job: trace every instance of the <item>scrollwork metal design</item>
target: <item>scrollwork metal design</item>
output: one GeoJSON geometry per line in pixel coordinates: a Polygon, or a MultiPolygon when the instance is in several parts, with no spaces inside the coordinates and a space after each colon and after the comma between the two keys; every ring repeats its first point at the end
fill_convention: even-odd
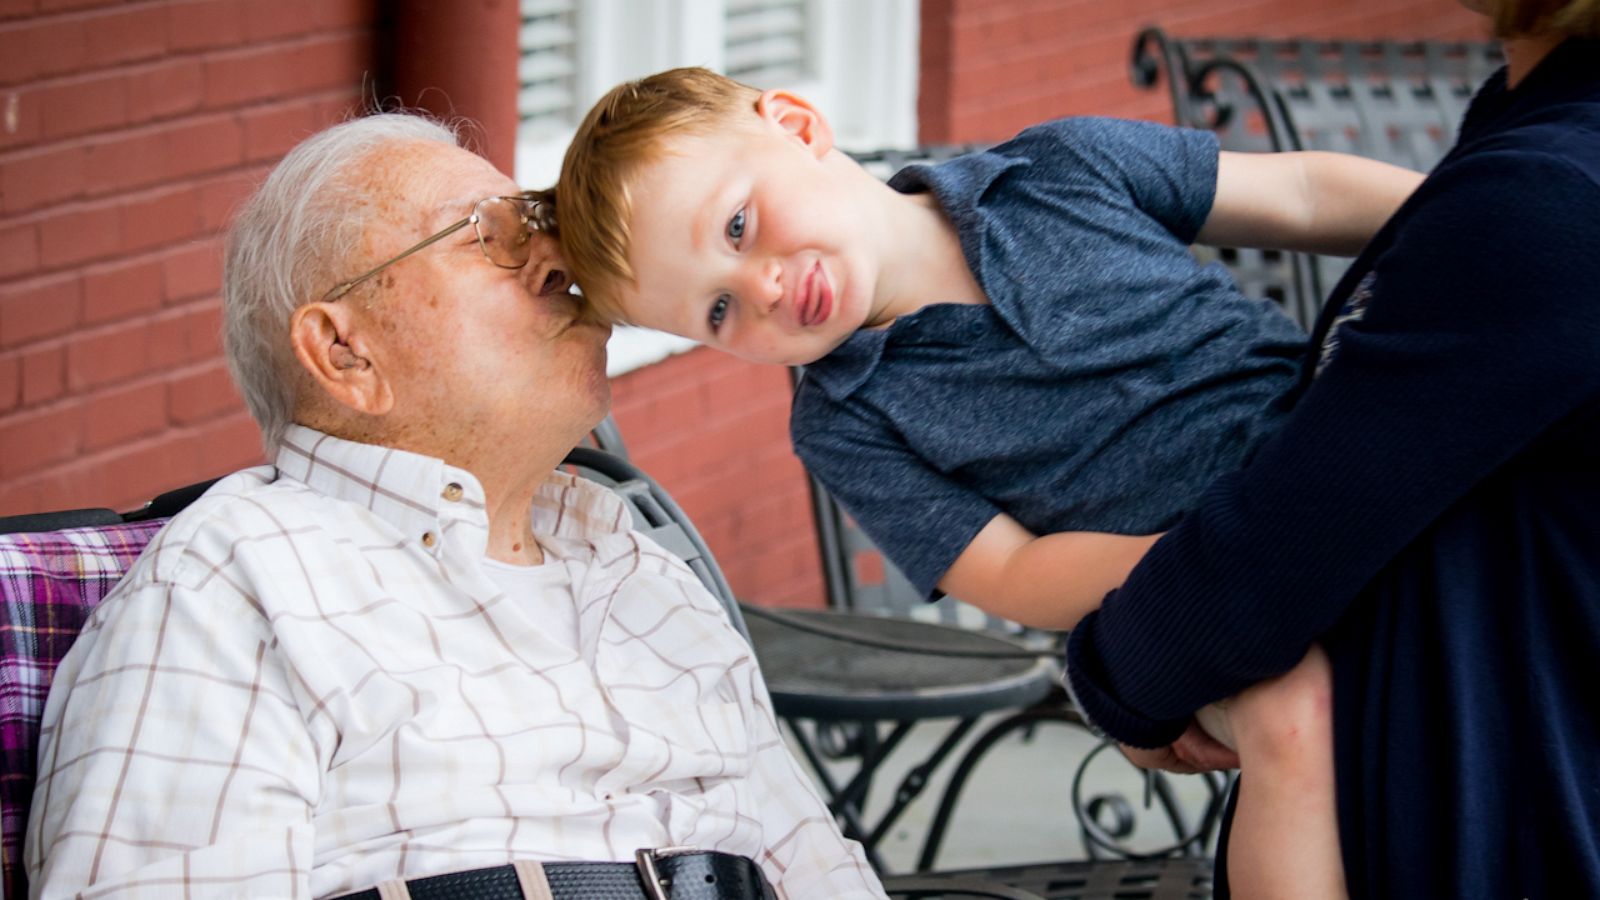
{"type": "MultiPolygon", "coordinates": [[[[1166,774],[1156,772],[1152,790],[1175,833],[1173,842],[1153,850],[1135,850],[1126,843],[1134,833],[1139,813],[1124,794],[1108,791],[1085,798],[1083,792],[1088,767],[1101,752],[1115,745],[1107,740],[1086,754],[1076,770],[1072,784],[1072,808],[1083,838],[1086,854],[1092,859],[1104,854],[1129,859],[1145,859],[1184,855],[1203,856],[1210,852],[1230,781],[1218,772],[1194,777],[1204,778],[1208,799],[1191,824],[1166,774]],[[1110,824],[1101,821],[1107,814],[1114,818],[1110,824]]],[[[1005,718],[985,730],[960,759],[942,795],[928,830],[915,871],[932,872],[954,809],[970,775],[990,749],[1010,735],[1050,722],[1088,730],[1082,719],[1073,710],[1061,705],[1052,704],[1033,707],[1005,718]]]]}

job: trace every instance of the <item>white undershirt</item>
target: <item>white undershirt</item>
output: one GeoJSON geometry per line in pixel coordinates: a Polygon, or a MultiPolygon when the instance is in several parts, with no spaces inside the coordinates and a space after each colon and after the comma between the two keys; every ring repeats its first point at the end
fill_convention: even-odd
{"type": "Polygon", "coordinates": [[[577,652],[579,645],[577,610],[567,567],[560,564],[545,564],[534,566],[515,565],[484,557],[484,571],[506,595],[519,605],[538,608],[549,627],[545,635],[550,641],[572,652],[577,652]]]}

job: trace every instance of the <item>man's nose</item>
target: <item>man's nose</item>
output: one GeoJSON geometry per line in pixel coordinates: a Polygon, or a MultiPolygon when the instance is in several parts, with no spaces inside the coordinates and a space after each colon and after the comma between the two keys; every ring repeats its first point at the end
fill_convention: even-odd
{"type": "Polygon", "coordinates": [[[561,254],[557,241],[547,234],[536,231],[531,234],[529,246],[530,256],[523,273],[534,293],[543,294],[565,293],[571,285],[570,273],[561,254]]]}

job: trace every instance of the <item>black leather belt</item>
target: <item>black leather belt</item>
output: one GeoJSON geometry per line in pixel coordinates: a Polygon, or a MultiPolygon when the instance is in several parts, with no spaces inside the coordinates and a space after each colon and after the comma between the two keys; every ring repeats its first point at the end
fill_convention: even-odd
{"type": "MultiPolygon", "coordinates": [[[[638,850],[635,862],[548,862],[538,865],[549,894],[537,889],[523,891],[528,874],[511,865],[419,878],[404,882],[405,890],[413,900],[540,900],[546,896],[555,900],[771,900],[776,897],[757,864],[747,858],[721,852],[672,849],[638,850]]],[[[396,895],[393,886],[380,886],[338,898],[342,900],[385,900],[396,895]]]]}

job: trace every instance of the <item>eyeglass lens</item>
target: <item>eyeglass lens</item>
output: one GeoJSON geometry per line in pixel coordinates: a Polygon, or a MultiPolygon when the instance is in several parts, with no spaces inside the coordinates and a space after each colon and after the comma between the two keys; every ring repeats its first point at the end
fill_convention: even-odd
{"type": "Polygon", "coordinates": [[[528,263],[531,250],[530,236],[534,229],[533,202],[524,198],[506,197],[491,197],[480,202],[475,211],[478,218],[474,224],[481,248],[490,261],[503,268],[520,268],[528,263]]]}

